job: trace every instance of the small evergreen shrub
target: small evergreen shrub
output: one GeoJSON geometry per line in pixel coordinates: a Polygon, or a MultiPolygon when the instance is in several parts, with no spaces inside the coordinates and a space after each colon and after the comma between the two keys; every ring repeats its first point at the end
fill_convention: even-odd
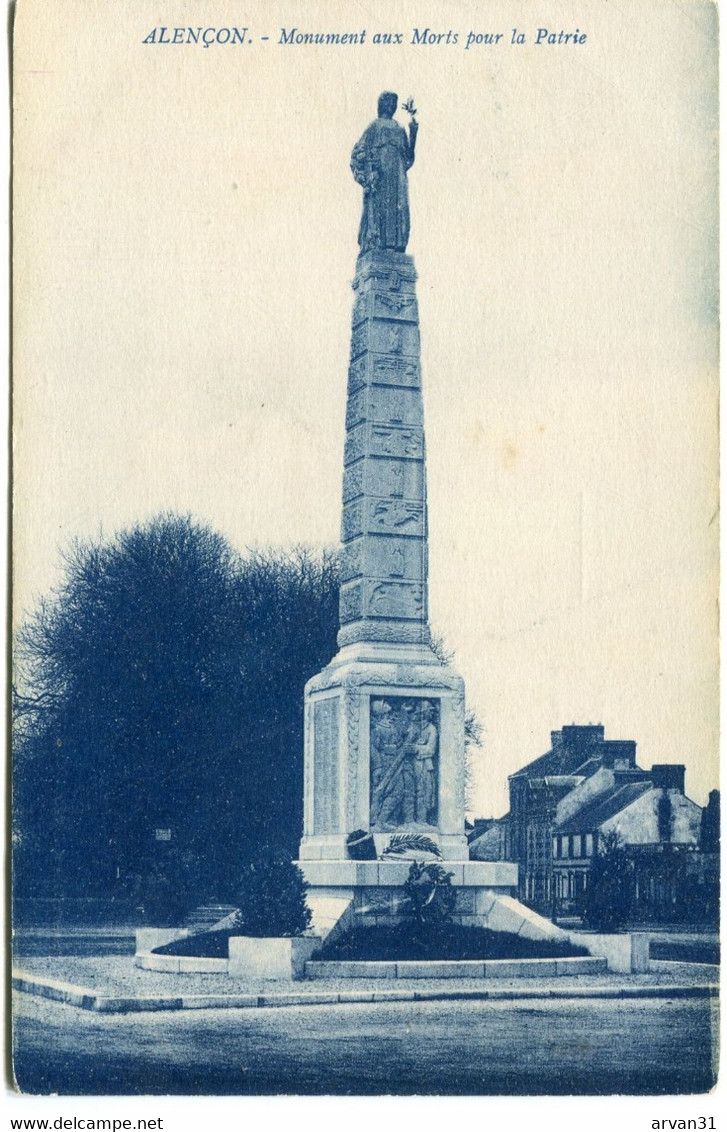
{"type": "Polygon", "coordinates": [[[248,863],[243,870],[235,900],[237,907],[234,930],[229,934],[262,937],[300,936],[309,928],[312,916],[306,902],[307,885],[300,869],[289,860],[280,858],[254,860],[248,863]]]}
{"type": "Polygon", "coordinates": [[[597,851],[592,860],[588,884],[582,902],[583,917],[587,926],[598,931],[613,932],[623,930],[630,917],[632,902],[632,878],[633,866],[620,835],[614,830],[598,838],[597,851]]]}

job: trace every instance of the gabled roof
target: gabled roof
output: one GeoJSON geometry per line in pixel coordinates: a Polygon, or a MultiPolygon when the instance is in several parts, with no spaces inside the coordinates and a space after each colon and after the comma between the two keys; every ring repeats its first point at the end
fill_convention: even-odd
{"type": "Polygon", "coordinates": [[[618,784],[606,794],[602,794],[567,818],[559,825],[555,827],[558,833],[586,833],[593,832],[611,818],[626,808],[644,794],[652,789],[654,784],[646,777],[644,781],[629,783],[625,785],[618,784]]]}
{"type": "Polygon", "coordinates": [[[548,778],[575,775],[586,777],[593,773],[600,767],[602,760],[596,757],[583,758],[588,753],[582,747],[578,749],[564,745],[558,748],[550,750],[509,777],[511,779],[520,777],[537,778],[548,778]]]}

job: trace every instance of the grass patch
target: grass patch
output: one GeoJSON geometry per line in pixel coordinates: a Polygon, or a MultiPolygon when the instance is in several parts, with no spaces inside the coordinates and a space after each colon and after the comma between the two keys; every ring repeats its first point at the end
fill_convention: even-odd
{"type": "Polygon", "coordinates": [[[696,940],[685,941],[651,940],[650,945],[650,958],[657,960],[677,961],[719,965],[720,961],[720,948],[718,942],[696,940]]]}
{"type": "Polygon", "coordinates": [[[572,945],[567,941],[534,941],[510,933],[496,932],[477,926],[464,926],[454,923],[421,927],[407,923],[398,925],[351,929],[330,942],[326,942],[312,956],[312,960],[351,961],[506,959],[557,958],[584,956],[588,954],[585,948],[572,945]]]}

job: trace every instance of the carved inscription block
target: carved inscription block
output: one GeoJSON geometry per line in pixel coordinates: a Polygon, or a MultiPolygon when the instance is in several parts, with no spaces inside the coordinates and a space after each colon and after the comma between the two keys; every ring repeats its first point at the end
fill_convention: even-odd
{"type": "Polygon", "coordinates": [[[372,696],[370,702],[370,829],[389,830],[410,826],[436,826],[438,819],[438,803],[440,699],[397,696],[372,696]]]}
{"type": "Polygon", "coordinates": [[[340,697],[336,696],[315,701],[313,711],[313,726],[314,730],[313,745],[314,809],[314,833],[319,834],[338,832],[339,820],[339,725],[340,697]]]}

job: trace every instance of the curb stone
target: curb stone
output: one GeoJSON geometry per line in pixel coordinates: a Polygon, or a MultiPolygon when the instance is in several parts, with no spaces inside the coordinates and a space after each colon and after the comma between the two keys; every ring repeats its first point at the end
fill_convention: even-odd
{"type": "Polygon", "coordinates": [[[175,996],[114,996],[97,994],[91,989],[15,971],[12,978],[13,989],[98,1013],[122,1013],[195,1009],[264,1008],[292,1006],[415,1001],[470,1000],[509,1001],[521,999],[585,999],[717,997],[719,989],[717,985],[610,986],[571,988],[546,988],[534,986],[511,988],[466,988],[447,990],[411,990],[393,989],[370,991],[273,992],[265,994],[214,994],[175,996]]]}

